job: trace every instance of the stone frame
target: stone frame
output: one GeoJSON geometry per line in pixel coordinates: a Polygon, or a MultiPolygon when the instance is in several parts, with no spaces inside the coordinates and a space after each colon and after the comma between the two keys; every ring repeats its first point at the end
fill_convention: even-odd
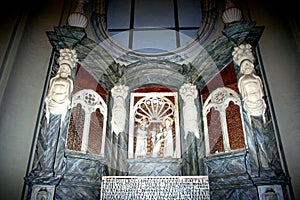
{"type": "Polygon", "coordinates": [[[176,92],[156,92],[142,93],[138,92],[136,93],[132,92],[130,98],[130,106],[129,125],[129,129],[128,150],[128,158],[134,158],[134,151],[133,153],[134,145],[134,115],[135,111],[134,98],[137,97],[153,97],[157,96],[162,97],[170,96],[174,97],[174,108],[175,106],[174,114],[175,134],[175,148],[174,152],[175,158],[180,158],[181,156],[181,152],[180,148],[181,144],[180,139],[179,118],[178,103],[178,93],[176,92]]]}

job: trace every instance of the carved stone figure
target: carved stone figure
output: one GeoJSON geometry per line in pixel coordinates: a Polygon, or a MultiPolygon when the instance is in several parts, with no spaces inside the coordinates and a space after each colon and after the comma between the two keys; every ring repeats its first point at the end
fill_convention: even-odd
{"type": "Polygon", "coordinates": [[[174,152],[173,143],[174,145],[173,138],[173,133],[172,129],[173,119],[169,117],[165,117],[162,122],[162,131],[165,139],[164,146],[164,157],[174,157],[174,152]]]}
{"type": "Polygon", "coordinates": [[[141,123],[139,124],[137,128],[136,143],[136,147],[135,156],[138,158],[142,158],[146,157],[147,151],[147,138],[149,122],[149,119],[144,116],[142,119],[141,123]]]}
{"type": "Polygon", "coordinates": [[[265,123],[265,121],[264,114],[266,109],[266,105],[263,98],[264,94],[263,90],[263,86],[260,77],[254,74],[254,67],[252,63],[248,60],[246,60],[242,62],[241,67],[241,73],[243,74],[240,78],[238,82],[238,86],[241,93],[243,97],[243,102],[245,110],[247,111],[249,115],[256,116],[262,116],[265,123]]]}
{"type": "Polygon", "coordinates": [[[46,113],[47,123],[49,124],[50,117],[50,113],[56,115],[61,115],[61,123],[63,122],[67,112],[67,110],[71,108],[71,96],[73,89],[73,81],[71,77],[71,69],[74,68],[77,61],[77,55],[75,50],[65,49],[60,49],[60,56],[58,62],[60,66],[58,71],[56,75],[50,81],[48,93],[45,99],[46,107],[46,113]]]}
{"type": "Polygon", "coordinates": [[[234,47],[233,58],[236,64],[240,66],[240,70],[241,76],[238,81],[238,87],[242,97],[244,109],[246,110],[250,122],[251,124],[251,116],[262,116],[265,124],[265,119],[264,115],[266,110],[266,106],[265,102],[263,98],[264,95],[262,82],[259,76],[255,75],[254,64],[253,65],[254,58],[251,49],[251,45],[247,44],[243,44],[238,47],[234,47]]]}
{"type": "Polygon", "coordinates": [[[192,133],[194,133],[195,137],[200,138],[198,124],[198,115],[197,108],[194,101],[197,96],[197,93],[196,86],[189,83],[185,83],[180,89],[180,94],[184,102],[183,110],[184,126],[184,135],[185,139],[186,139],[189,132],[192,133]]]}
{"type": "Polygon", "coordinates": [[[125,128],[126,118],[126,114],[125,99],[128,93],[128,86],[122,85],[118,85],[120,86],[114,86],[111,91],[114,101],[112,111],[112,121],[111,119],[112,131],[114,132],[118,135],[119,133],[124,132],[125,128]]]}
{"type": "Polygon", "coordinates": [[[151,157],[158,157],[160,156],[160,152],[163,140],[164,141],[165,141],[165,137],[162,135],[165,133],[161,132],[160,132],[156,134],[156,132],[155,131],[151,131],[152,133],[151,132],[152,138],[151,136],[152,143],[154,147],[153,146],[151,157]]]}

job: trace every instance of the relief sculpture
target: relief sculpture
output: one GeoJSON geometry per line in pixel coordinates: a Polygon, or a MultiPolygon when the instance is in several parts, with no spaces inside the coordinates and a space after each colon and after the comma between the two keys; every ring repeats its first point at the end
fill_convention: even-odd
{"type": "Polygon", "coordinates": [[[73,89],[73,81],[71,77],[71,73],[76,64],[77,60],[77,55],[75,50],[65,49],[60,49],[60,56],[58,60],[59,65],[59,69],[56,75],[50,81],[48,93],[45,99],[46,107],[46,112],[47,124],[49,124],[50,117],[50,113],[56,115],[61,115],[61,124],[64,120],[67,112],[71,107],[71,96],[73,89]]]}
{"type": "Polygon", "coordinates": [[[262,116],[264,122],[265,124],[265,116],[264,116],[266,109],[266,105],[264,99],[263,100],[264,95],[262,82],[259,76],[256,76],[253,61],[254,63],[254,57],[251,49],[251,45],[247,44],[242,44],[238,47],[235,47],[233,53],[232,52],[234,62],[240,66],[240,71],[241,75],[238,81],[238,87],[240,92],[242,96],[243,106],[247,113],[250,122],[251,124],[251,116],[262,116]]]}
{"type": "Polygon", "coordinates": [[[175,141],[174,134],[174,106],[172,102],[167,98],[163,97],[158,97],[155,96],[151,97],[145,97],[139,100],[136,105],[135,118],[135,126],[134,130],[135,134],[135,149],[134,153],[136,158],[143,158],[150,157],[154,158],[158,157],[162,157],[166,158],[169,157],[173,158],[175,152],[174,147],[175,141]]]}

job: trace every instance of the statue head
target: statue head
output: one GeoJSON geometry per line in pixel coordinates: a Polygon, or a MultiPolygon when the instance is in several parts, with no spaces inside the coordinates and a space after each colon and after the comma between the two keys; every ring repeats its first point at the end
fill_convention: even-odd
{"type": "Polygon", "coordinates": [[[139,127],[143,130],[144,130],[148,127],[150,123],[149,118],[148,118],[145,116],[143,116],[140,121],[139,123],[139,127]]]}
{"type": "Polygon", "coordinates": [[[59,69],[57,73],[60,77],[66,78],[70,76],[71,76],[71,70],[69,66],[70,65],[62,64],[59,69]]]}
{"type": "Polygon", "coordinates": [[[173,123],[173,119],[170,117],[164,117],[162,123],[163,127],[167,127],[165,128],[171,127],[173,123]]]}
{"type": "Polygon", "coordinates": [[[250,60],[246,59],[241,62],[240,71],[242,74],[250,74],[254,72],[254,65],[250,60]]]}

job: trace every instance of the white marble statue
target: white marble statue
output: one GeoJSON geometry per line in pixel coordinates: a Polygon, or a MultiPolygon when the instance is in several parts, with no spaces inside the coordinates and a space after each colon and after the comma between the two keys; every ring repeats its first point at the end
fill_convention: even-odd
{"type": "Polygon", "coordinates": [[[136,158],[145,158],[147,153],[147,137],[148,133],[149,119],[146,117],[144,115],[140,123],[137,128],[136,135],[136,149],[135,154],[136,158]]]}
{"type": "Polygon", "coordinates": [[[127,97],[128,91],[129,90],[128,86],[122,85],[118,85],[120,86],[114,86],[111,91],[113,99],[114,99],[112,111],[112,121],[111,119],[112,131],[114,132],[118,135],[119,133],[124,132],[125,128],[126,120],[126,111],[125,98],[127,97]]]}
{"type": "Polygon", "coordinates": [[[46,112],[47,124],[49,124],[50,114],[61,115],[61,125],[65,118],[67,112],[71,107],[71,96],[73,89],[73,81],[71,77],[71,71],[75,66],[77,62],[77,55],[75,50],[65,49],[60,49],[60,56],[58,60],[59,66],[60,66],[56,75],[50,81],[49,86],[48,93],[45,99],[46,107],[46,112]]]}
{"type": "Polygon", "coordinates": [[[197,92],[196,86],[189,83],[185,83],[180,89],[180,94],[184,102],[183,110],[184,128],[184,138],[186,139],[189,132],[194,133],[195,137],[200,138],[198,124],[199,120],[198,119],[198,115],[197,108],[195,104],[195,97],[196,99],[198,93],[197,92]]]}
{"type": "Polygon", "coordinates": [[[155,131],[151,131],[151,136],[152,134],[151,141],[152,139],[153,148],[151,153],[151,157],[155,158],[156,157],[160,157],[160,152],[163,140],[164,141],[165,141],[164,132],[162,132],[156,133],[155,131]]]}
{"type": "Polygon", "coordinates": [[[164,157],[174,157],[174,149],[173,144],[174,146],[173,137],[173,130],[172,132],[173,119],[169,117],[165,117],[162,122],[162,130],[161,130],[165,139],[164,142],[164,157]]]}
{"type": "Polygon", "coordinates": [[[252,53],[251,45],[247,44],[243,44],[238,47],[235,47],[233,53],[233,59],[236,64],[240,66],[240,71],[241,75],[238,81],[238,87],[240,92],[242,96],[243,106],[248,116],[251,125],[251,116],[262,116],[265,124],[265,119],[264,115],[266,110],[266,106],[265,102],[263,98],[264,94],[263,89],[263,85],[260,77],[255,74],[254,63],[253,65],[254,57],[252,53]]]}

